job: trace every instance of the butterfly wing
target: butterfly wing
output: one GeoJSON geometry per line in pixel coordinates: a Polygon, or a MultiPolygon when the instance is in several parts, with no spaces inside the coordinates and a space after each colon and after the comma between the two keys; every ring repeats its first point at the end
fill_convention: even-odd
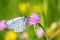
{"type": "Polygon", "coordinates": [[[17,18],[7,21],[6,25],[7,23],[8,27],[6,28],[10,29],[14,29],[14,32],[23,32],[25,30],[26,18],[24,17],[20,17],[18,18],[17,18]],[[10,22],[11,22],[11,23],[10,24],[10,22]]]}
{"type": "Polygon", "coordinates": [[[14,20],[12,19],[10,20],[9,20],[6,22],[8,30],[9,29],[14,29],[12,27],[14,24],[14,20]],[[11,26],[11,24],[12,24],[12,25],[11,26]]]}
{"type": "Polygon", "coordinates": [[[14,30],[14,32],[23,32],[25,30],[26,20],[25,18],[18,20],[17,26],[18,25],[14,30]]]}
{"type": "Polygon", "coordinates": [[[14,29],[14,26],[16,26],[15,23],[16,20],[24,18],[22,17],[18,17],[7,21],[6,23],[8,27],[6,28],[10,29],[14,29]]]}

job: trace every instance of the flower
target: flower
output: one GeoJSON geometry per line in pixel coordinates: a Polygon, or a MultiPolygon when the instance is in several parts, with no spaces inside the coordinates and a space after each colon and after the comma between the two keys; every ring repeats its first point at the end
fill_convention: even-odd
{"type": "Polygon", "coordinates": [[[6,33],[5,38],[5,39],[9,39],[8,38],[12,40],[16,40],[17,36],[17,34],[12,30],[10,30],[6,33]]]}
{"type": "Polygon", "coordinates": [[[29,25],[33,25],[39,23],[40,21],[40,16],[38,14],[34,13],[28,17],[28,23],[29,25]]]}
{"type": "Polygon", "coordinates": [[[50,26],[50,27],[47,32],[47,34],[49,37],[53,35],[52,34],[56,31],[54,30],[57,29],[57,22],[53,22],[50,26]]]}
{"type": "Polygon", "coordinates": [[[5,35],[5,40],[14,40],[16,39],[12,39],[6,36],[5,35]]]}
{"type": "Polygon", "coordinates": [[[53,30],[57,28],[57,22],[53,22],[50,27],[50,29],[51,29],[53,30]]]}
{"type": "Polygon", "coordinates": [[[21,39],[28,39],[29,35],[27,32],[23,32],[22,37],[21,35],[21,39]]]}
{"type": "Polygon", "coordinates": [[[27,9],[28,5],[27,3],[21,3],[20,2],[19,7],[20,12],[25,13],[27,9]]]}
{"type": "Polygon", "coordinates": [[[0,20],[0,30],[3,30],[8,26],[4,23],[6,23],[6,20],[2,20],[1,22],[0,20]]]}
{"type": "Polygon", "coordinates": [[[52,34],[56,31],[49,29],[48,28],[47,33],[48,37],[52,36],[52,34]]]}
{"type": "Polygon", "coordinates": [[[38,38],[42,37],[44,34],[44,30],[41,28],[40,28],[36,30],[36,34],[38,38]]]}

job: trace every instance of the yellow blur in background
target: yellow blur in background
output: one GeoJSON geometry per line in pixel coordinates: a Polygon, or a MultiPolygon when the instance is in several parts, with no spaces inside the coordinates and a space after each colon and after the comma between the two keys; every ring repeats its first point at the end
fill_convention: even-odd
{"type": "Polygon", "coordinates": [[[13,30],[9,30],[8,33],[7,31],[5,37],[4,35],[5,40],[16,40],[17,36],[17,35],[13,30]]]}
{"type": "Polygon", "coordinates": [[[27,4],[29,3],[19,3],[18,7],[19,5],[19,9],[21,13],[25,13],[27,10],[29,5],[27,4]]]}

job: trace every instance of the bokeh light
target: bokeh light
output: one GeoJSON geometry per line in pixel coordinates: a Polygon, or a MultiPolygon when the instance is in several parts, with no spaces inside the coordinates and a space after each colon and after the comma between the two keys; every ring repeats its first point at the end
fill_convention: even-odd
{"type": "Polygon", "coordinates": [[[4,35],[5,39],[6,40],[16,40],[17,36],[17,35],[13,30],[9,30],[8,33],[7,31],[5,37],[4,35]]]}

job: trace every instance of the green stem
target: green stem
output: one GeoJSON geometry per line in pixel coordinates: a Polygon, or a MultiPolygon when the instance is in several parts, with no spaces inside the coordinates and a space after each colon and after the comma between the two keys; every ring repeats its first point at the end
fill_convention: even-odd
{"type": "Polygon", "coordinates": [[[42,25],[38,23],[38,24],[42,29],[43,27],[44,33],[45,31],[46,40],[48,40],[48,36],[46,31],[42,25]]]}
{"type": "Polygon", "coordinates": [[[19,39],[20,40],[20,33],[18,32],[17,31],[17,35],[19,39]]]}

